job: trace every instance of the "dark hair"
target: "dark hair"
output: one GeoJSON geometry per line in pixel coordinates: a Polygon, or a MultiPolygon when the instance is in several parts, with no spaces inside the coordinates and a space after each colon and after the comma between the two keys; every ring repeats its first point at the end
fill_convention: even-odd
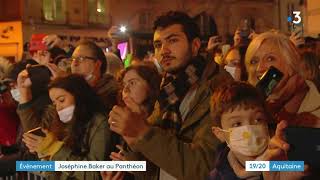
{"type": "Polygon", "coordinates": [[[105,74],[107,67],[107,60],[105,55],[102,49],[97,45],[94,42],[90,41],[81,41],[79,45],[77,46],[84,46],[88,48],[91,52],[94,58],[95,58],[100,61],[101,61],[100,73],[101,75],[105,74]]]}
{"type": "Polygon", "coordinates": [[[67,56],[66,52],[62,49],[58,47],[56,47],[56,46],[48,50],[49,54],[50,52],[50,56],[54,64],[58,65],[58,64],[62,59],[67,58],[67,56]]]}
{"type": "Polygon", "coordinates": [[[154,105],[160,93],[160,89],[161,77],[157,70],[155,66],[152,62],[142,62],[144,63],[139,63],[132,65],[125,69],[121,71],[118,77],[120,83],[123,79],[126,73],[132,70],[134,70],[140,77],[146,81],[150,89],[147,98],[143,103],[146,107],[149,114],[151,114],[154,108],[154,105]]]}
{"type": "Polygon", "coordinates": [[[94,116],[98,113],[105,114],[104,106],[100,99],[95,92],[86,81],[83,77],[79,75],[72,74],[65,77],[60,77],[52,81],[49,85],[49,90],[53,88],[60,88],[70,93],[74,97],[75,101],[75,112],[74,110],[71,132],[67,135],[69,135],[66,141],[68,146],[71,148],[73,153],[78,155],[82,155],[86,154],[89,150],[89,146],[88,141],[89,141],[89,137],[85,135],[87,131],[90,127],[88,125],[94,116]]]}
{"type": "MultiPolygon", "coordinates": [[[[48,88],[47,88],[50,81],[50,77],[48,76],[36,76],[38,77],[36,81],[32,82],[31,88],[32,96],[33,99],[37,99],[39,97],[44,95],[47,96],[48,94],[48,88]]],[[[18,78],[19,73],[26,69],[28,69],[27,66],[28,64],[33,66],[34,65],[39,65],[35,60],[31,59],[26,59],[28,60],[23,60],[15,64],[11,72],[10,73],[8,78],[14,81],[17,81],[17,76],[18,78]]],[[[46,67],[46,68],[48,71],[50,70],[46,67]]]]}
{"type": "Polygon", "coordinates": [[[192,18],[185,13],[184,12],[176,11],[170,11],[165,14],[161,16],[160,16],[155,20],[153,29],[156,30],[159,28],[165,28],[172,25],[177,24],[178,24],[182,25],[184,33],[185,33],[189,41],[191,41],[196,38],[200,36],[200,31],[198,26],[192,18]]]}
{"type": "Polygon", "coordinates": [[[316,57],[318,56],[314,53],[312,52],[304,52],[302,55],[302,59],[305,66],[305,71],[303,74],[303,75],[305,79],[310,80],[317,86],[318,90],[320,90],[320,68],[319,70],[320,64],[320,57],[316,57]]]}
{"type": "Polygon", "coordinates": [[[210,112],[214,122],[214,124],[221,127],[221,117],[223,113],[232,111],[239,107],[243,108],[248,109],[255,107],[261,107],[265,110],[269,120],[271,120],[271,116],[268,112],[265,101],[262,94],[256,88],[249,84],[244,82],[235,82],[237,81],[224,85],[215,90],[211,98],[210,103],[210,112]]]}
{"type": "Polygon", "coordinates": [[[26,59],[16,63],[13,68],[9,74],[9,77],[7,77],[13,80],[13,81],[17,81],[18,74],[24,70],[26,69],[27,64],[33,65],[37,65],[38,64],[35,60],[31,59],[26,59]]]}
{"type": "Polygon", "coordinates": [[[245,64],[245,56],[248,46],[246,45],[242,45],[244,46],[239,46],[240,62],[241,75],[240,77],[241,81],[247,81],[248,77],[248,75],[245,64]]]}

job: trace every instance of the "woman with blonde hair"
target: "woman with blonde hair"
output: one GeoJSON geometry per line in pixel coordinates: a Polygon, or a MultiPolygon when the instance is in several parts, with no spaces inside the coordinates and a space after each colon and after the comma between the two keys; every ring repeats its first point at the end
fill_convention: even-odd
{"type": "MultiPolygon", "coordinates": [[[[282,135],[285,127],[289,125],[320,128],[320,95],[317,88],[314,83],[305,79],[303,75],[305,73],[303,70],[303,62],[294,44],[290,41],[288,37],[277,32],[265,32],[255,37],[248,47],[245,60],[246,67],[248,74],[248,80],[251,85],[256,85],[266,71],[272,66],[283,72],[283,76],[280,82],[275,87],[267,98],[267,102],[276,120],[276,123],[282,121],[278,125],[276,135],[269,146],[270,150],[266,160],[279,160],[282,158],[286,159],[286,157],[281,157],[290,149],[282,135]]],[[[317,176],[314,170],[311,174],[317,176]]],[[[275,173],[269,173],[274,177],[275,173]]],[[[310,167],[314,169],[319,167],[310,167]]],[[[308,137],[310,141],[312,137],[308,137]]]]}

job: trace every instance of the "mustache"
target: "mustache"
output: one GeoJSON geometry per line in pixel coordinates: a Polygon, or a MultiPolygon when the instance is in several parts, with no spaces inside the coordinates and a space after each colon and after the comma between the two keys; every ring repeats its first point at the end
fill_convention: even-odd
{"type": "Polygon", "coordinates": [[[161,61],[165,59],[172,59],[176,57],[168,55],[164,55],[161,57],[161,61]]]}

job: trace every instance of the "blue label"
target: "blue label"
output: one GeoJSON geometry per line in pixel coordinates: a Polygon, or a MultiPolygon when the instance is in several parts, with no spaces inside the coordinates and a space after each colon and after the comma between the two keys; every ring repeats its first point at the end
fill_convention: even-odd
{"type": "Polygon", "coordinates": [[[53,161],[16,161],[16,171],[55,171],[55,162],[53,161]]]}
{"type": "Polygon", "coordinates": [[[304,171],[304,161],[270,161],[269,168],[270,171],[304,171]]]}

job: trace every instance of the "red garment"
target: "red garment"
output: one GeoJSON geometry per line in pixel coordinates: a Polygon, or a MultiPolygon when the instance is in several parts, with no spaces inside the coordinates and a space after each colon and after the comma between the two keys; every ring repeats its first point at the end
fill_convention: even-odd
{"type": "Polygon", "coordinates": [[[19,118],[16,112],[16,107],[2,104],[0,104],[0,145],[10,146],[16,143],[17,131],[19,123],[19,118]]]}

